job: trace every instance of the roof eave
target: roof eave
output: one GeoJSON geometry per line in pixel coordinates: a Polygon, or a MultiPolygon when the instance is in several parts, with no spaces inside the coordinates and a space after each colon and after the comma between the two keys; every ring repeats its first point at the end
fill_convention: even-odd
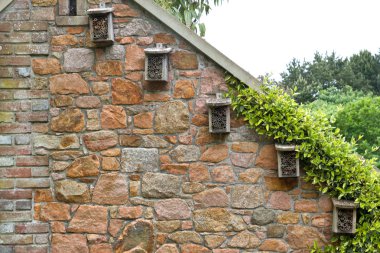
{"type": "Polygon", "coordinates": [[[0,12],[4,10],[13,0],[1,0],[0,3],[0,12]]]}
{"type": "Polygon", "coordinates": [[[253,89],[260,91],[259,85],[259,81],[248,72],[242,68],[206,41],[189,29],[174,17],[165,10],[159,6],[151,0],[133,0],[139,5],[173,30],[195,47],[230,73],[253,89]]]}

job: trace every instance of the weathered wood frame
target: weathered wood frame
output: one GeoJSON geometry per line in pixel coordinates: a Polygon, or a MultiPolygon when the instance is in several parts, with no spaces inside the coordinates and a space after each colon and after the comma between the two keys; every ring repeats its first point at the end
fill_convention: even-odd
{"type": "Polygon", "coordinates": [[[275,147],[277,151],[278,169],[278,177],[282,178],[289,177],[299,177],[300,175],[300,165],[299,158],[296,157],[296,165],[295,163],[296,169],[296,175],[290,175],[292,176],[287,175],[284,175],[282,169],[282,163],[281,154],[286,155],[288,151],[289,152],[292,152],[296,150],[296,146],[295,145],[283,144],[275,144],[275,147]]]}

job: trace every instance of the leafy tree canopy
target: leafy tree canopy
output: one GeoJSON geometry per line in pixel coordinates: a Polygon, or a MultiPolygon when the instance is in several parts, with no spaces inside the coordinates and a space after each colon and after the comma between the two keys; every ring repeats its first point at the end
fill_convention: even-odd
{"type": "Polygon", "coordinates": [[[214,1],[206,0],[153,0],[158,4],[165,9],[170,13],[175,16],[184,24],[189,28],[199,34],[203,37],[205,35],[206,29],[205,24],[200,22],[200,18],[205,14],[207,15],[211,10],[211,6],[210,2],[214,2],[214,5],[218,5],[222,4],[224,0],[212,0],[214,1]]]}
{"type": "Polygon", "coordinates": [[[380,54],[372,55],[368,50],[364,50],[348,58],[343,58],[339,57],[334,53],[322,55],[321,53],[316,52],[312,61],[300,61],[294,58],[287,66],[287,70],[281,74],[283,79],[282,84],[286,89],[294,89],[296,86],[298,94],[295,98],[298,103],[307,103],[316,100],[320,95],[322,91],[332,87],[342,90],[345,86],[349,86],[356,90],[367,92],[371,92],[376,95],[380,95],[380,54]]]}

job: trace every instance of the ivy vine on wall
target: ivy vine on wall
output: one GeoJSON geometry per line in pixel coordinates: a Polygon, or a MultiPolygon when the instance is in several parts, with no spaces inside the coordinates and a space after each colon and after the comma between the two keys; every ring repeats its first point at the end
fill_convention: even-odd
{"type": "Polygon", "coordinates": [[[322,114],[313,115],[306,109],[299,106],[290,95],[277,86],[270,85],[266,79],[261,88],[262,92],[258,92],[250,88],[230,74],[226,74],[225,79],[229,87],[228,97],[232,98],[232,108],[238,115],[243,117],[250,127],[260,134],[272,137],[276,142],[296,144],[299,157],[305,162],[306,180],[314,184],[323,193],[335,198],[353,200],[360,205],[356,235],[336,235],[332,240],[330,245],[322,249],[315,245],[310,252],[380,252],[380,175],[374,168],[374,161],[365,160],[354,152],[355,141],[347,142],[337,129],[331,126],[327,118],[322,114]]]}

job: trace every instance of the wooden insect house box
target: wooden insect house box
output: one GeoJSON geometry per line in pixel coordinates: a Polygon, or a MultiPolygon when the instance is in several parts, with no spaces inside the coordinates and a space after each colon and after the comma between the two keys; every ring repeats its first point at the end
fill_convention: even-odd
{"type": "Polygon", "coordinates": [[[167,82],[168,80],[169,65],[168,62],[168,56],[172,49],[170,48],[165,48],[161,43],[157,43],[154,48],[148,48],[144,50],[145,54],[145,81],[156,81],[167,82]]]}
{"type": "Polygon", "coordinates": [[[206,102],[208,106],[209,124],[209,132],[212,133],[229,133],[230,131],[230,111],[231,99],[227,98],[222,98],[222,96],[220,93],[216,93],[216,98],[210,99],[209,98],[206,102]]]}
{"type": "Polygon", "coordinates": [[[281,177],[299,177],[300,173],[300,167],[299,158],[297,158],[297,154],[295,148],[297,147],[294,145],[280,144],[276,144],[275,147],[277,151],[278,169],[278,176],[281,177]]]}
{"type": "Polygon", "coordinates": [[[86,11],[89,17],[90,29],[91,39],[94,44],[99,47],[103,47],[105,46],[112,45],[114,42],[113,21],[112,16],[113,8],[107,8],[104,3],[100,3],[99,8],[90,9],[86,11]]]}
{"type": "Polygon", "coordinates": [[[354,234],[356,230],[356,226],[357,212],[358,204],[353,201],[333,199],[333,207],[334,205],[333,212],[333,232],[335,233],[354,234]]]}

